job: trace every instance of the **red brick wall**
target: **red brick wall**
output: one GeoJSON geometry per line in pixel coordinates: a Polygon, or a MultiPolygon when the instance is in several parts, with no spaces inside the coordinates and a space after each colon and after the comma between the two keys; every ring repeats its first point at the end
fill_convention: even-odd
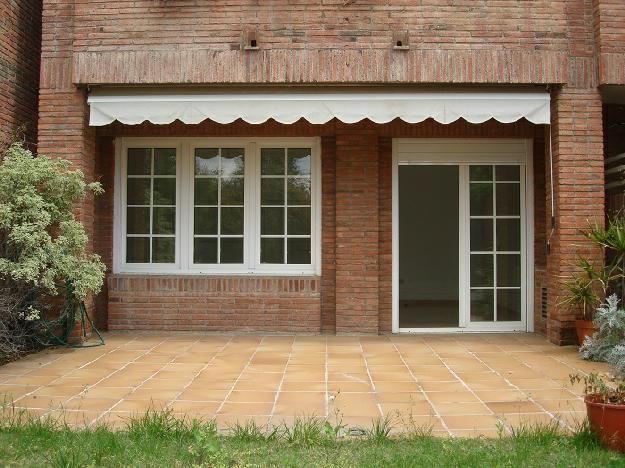
{"type": "MultiPolygon", "coordinates": [[[[546,275],[549,292],[549,308],[550,312],[547,328],[548,337],[555,343],[574,343],[573,329],[574,319],[579,318],[578,311],[557,305],[565,293],[562,287],[563,279],[579,271],[576,267],[578,256],[582,256],[597,264],[604,262],[600,250],[591,246],[580,234],[580,230],[585,229],[589,222],[602,225],[604,221],[604,169],[601,96],[596,89],[563,89],[553,94],[552,106],[553,122],[552,129],[553,139],[556,228],[551,240],[551,247],[548,259],[546,275]]],[[[551,197],[548,188],[546,201],[550,203],[551,197]]]]}
{"type": "Polygon", "coordinates": [[[137,330],[163,330],[228,331],[295,332],[308,333],[319,333],[321,327],[320,304],[320,282],[318,278],[268,277],[163,276],[112,275],[109,280],[109,304],[108,317],[110,329],[137,330]]]}
{"type": "MultiPolygon", "coordinates": [[[[384,125],[368,123],[345,125],[334,121],[326,125],[312,125],[301,121],[290,126],[269,122],[258,126],[240,122],[224,125],[207,122],[197,125],[172,124],[165,126],[146,124],[132,127],[115,124],[99,129],[96,173],[107,189],[106,194],[97,200],[96,209],[100,214],[96,228],[95,246],[110,267],[112,248],[112,219],[110,215],[114,189],[111,185],[114,158],[111,136],[120,136],[322,136],[322,276],[309,279],[316,287],[303,290],[296,296],[277,287],[271,277],[245,279],[240,277],[196,278],[198,290],[193,292],[184,283],[186,276],[151,277],[138,275],[113,275],[109,281],[108,325],[112,328],[121,328],[218,330],[225,325],[220,313],[229,317],[226,330],[270,330],[268,323],[272,324],[274,331],[305,331],[351,333],[389,333],[391,329],[392,228],[391,219],[391,138],[474,138],[535,138],[536,232],[536,267],[545,269],[544,254],[545,222],[544,173],[544,128],[523,121],[508,125],[490,121],[479,126],[460,121],[447,126],[428,121],[414,126],[397,121],[384,125]],[[231,279],[240,281],[234,291],[217,289],[215,285],[231,279]],[[172,326],[175,316],[184,317],[188,310],[198,319],[197,323],[181,322],[172,326]],[[255,311],[241,308],[240,304],[249,304],[248,298],[258,306],[255,311]],[[280,311],[266,320],[268,304],[280,311]],[[257,281],[252,294],[248,293],[245,281],[257,281]],[[233,319],[227,308],[242,314],[240,321],[233,319]],[[223,293],[224,301],[216,300],[223,293]]],[[[103,293],[97,302],[99,323],[106,321],[106,297],[103,293]]],[[[537,275],[535,288],[539,290],[542,277],[537,275]]]]}
{"type": "Polygon", "coordinates": [[[564,83],[568,78],[569,30],[567,8],[570,3],[585,4],[582,0],[485,1],[397,0],[389,3],[376,0],[273,1],[241,0],[111,0],[104,2],[76,2],[73,73],[76,83],[302,83],[335,82],[390,83],[564,83]],[[240,51],[243,32],[255,28],[260,49],[256,51],[240,51]],[[394,31],[408,31],[409,52],[391,50],[394,31]],[[203,67],[197,63],[211,64],[203,67]]]}
{"type": "Polygon", "coordinates": [[[16,135],[24,137],[28,143],[34,145],[37,140],[37,109],[39,78],[41,31],[41,0],[22,0],[18,1],[2,0],[0,4],[0,143],[10,142],[16,135]],[[25,135],[17,135],[19,128],[25,128],[25,135]]]}
{"type": "Polygon", "coordinates": [[[593,0],[594,14],[594,21],[595,39],[598,51],[599,67],[599,82],[603,84],[625,84],[625,3],[621,0],[593,0]]]}
{"type": "MultiPolygon", "coordinates": [[[[569,341],[572,312],[555,310],[562,275],[571,272],[570,260],[588,249],[576,233],[589,217],[595,217],[603,208],[603,169],[599,160],[602,152],[598,84],[625,82],[625,60],[618,50],[618,27],[605,20],[620,15],[615,0],[552,0],[480,2],[450,2],[438,0],[383,2],[371,0],[309,2],[285,0],[266,2],[251,0],[110,0],[102,3],[80,0],[44,0],[39,139],[42,151],[72,159],[91,179],[98,172],[106,173],[106,162],[95,162],[95,131],[86,125],[85,85],[110,84],[376,84],[408,86],[412,84],[550,84],[554,98],[553,117],[556,223],[551,253],[536,259],[537,278],[548,284],[550,319],[540,324],[555,343],[569,341]],[[240,41],[242,31],[257,28],[260,51],[242,51],[240,41]],[[391,50],[392,33],[408,29],[410,51],[391,50]]],[[[324,154],[324,174],[330,182],[324,182],[324,252],[318,314],[324,330],[372,332],[389,329],[388,161],[388,139],[399,137],[535,136],[543,139],[543,130],[523,122],[514,125],[486,124],[474,127],[463,122],[447,126],[427,122],[416,126],[396,122],[378,127],[371,124],[311,126],[302,121],[288,127],[273,123],[254,127],[239,122],[225,127],[214,124],[124,127],[116,124],[97,132],[101,137],[127,134],[279,136],[316,135],[324,137],[325,147],[337,146],[324,154]],[[368,218],[356,210],[356,206],[369,208],[368,218]],[[335,186],[332,200],[331,180],[335,186]]],[[[106,222],[94,227],[95,209],[106,205],[104,198],[97,206],[89,199],[77,210],[91,235],[109,227],[106,222]]],[[[550,214],[536,209],[537,235],[547,236],[540,225],[550,214]]],[[[107,239],[95,240],[95,248],[106,250],[107,239]]],[[[549,203],[549,195],[542,199],[537,194],[536,203],[549,203]]]]}

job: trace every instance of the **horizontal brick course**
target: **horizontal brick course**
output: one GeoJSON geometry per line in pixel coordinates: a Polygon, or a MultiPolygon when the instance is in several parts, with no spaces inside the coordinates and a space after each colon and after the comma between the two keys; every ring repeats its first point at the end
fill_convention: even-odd
{"type": "Polygon", "coordinates": [[[170,276],[110,275],[108,282],[108,329],[142,330],[251,331],[317,333],[321,332],[320,299],[320,279],[316,277],[260,277],[170,276]]]}

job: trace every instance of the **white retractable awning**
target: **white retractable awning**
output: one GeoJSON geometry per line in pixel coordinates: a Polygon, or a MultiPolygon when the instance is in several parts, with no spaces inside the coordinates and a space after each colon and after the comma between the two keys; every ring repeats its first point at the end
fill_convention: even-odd
{"type": "Polygon", "coordinates": [[[442,124],[448,124],[462,118],[472,123],[482,123],[492,118],[503,123],[510,123],[524,118],[535,124],[550,124],[550,97],[548,92],[374,92],[367,91],[315,92],[290,91],[272,92],[204,92],[180,90],[120,89],[94,89],[87,100],[90,106],[90,125],[95,126],[107,125],[116,120],[124,124],[133,125],[147,121],[156,124],[167,124],[177,120],[189,124],[197,124],[207,119],[224,124],[240,119],[252,124],[259,124],[271,119],[284,124],[294,123],[302,118],[313,124],[323,124],[334,118],[346,123],[353,123],[366,119],[379,123],[386,123],[398,118],[409,123],[417,123],[431,118],[442,124]]]}

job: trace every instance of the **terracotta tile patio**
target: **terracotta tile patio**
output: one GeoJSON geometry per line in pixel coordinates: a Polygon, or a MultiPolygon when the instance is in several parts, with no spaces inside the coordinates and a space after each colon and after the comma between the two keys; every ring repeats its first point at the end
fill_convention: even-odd
{"type": "Polygon", "coordinates": [[[0,392],[18,408],[26,408],[36,414],[62,415],[68,423],[76,425],[105,423],[120,427],[130,416],[152,409],[170,408],[178,414],[207,419],[215,418],[222,429],[236,421],[254,420],[260,424],[290,423],[296,415],[326,417],[334,421],[339,417],[347,427],[367,427],[375,418],[391,415],[397,430],[426,425],[431,426],[436,435],[496,435],[500,420],[507,428],[523,423],[547,422],[556,419],[569,428],[586,415],[579,388],[570,386],[567,375],[577,370],[585,372],[606,370],[603,365],[581,361],[575,347],[557,347],[536,334],[487,334],[396,336],[313,336],[146,335],[111,333],[105,335],[106,346],[78,350],[56,349],[30,356],[0,368],[0,392]]]}

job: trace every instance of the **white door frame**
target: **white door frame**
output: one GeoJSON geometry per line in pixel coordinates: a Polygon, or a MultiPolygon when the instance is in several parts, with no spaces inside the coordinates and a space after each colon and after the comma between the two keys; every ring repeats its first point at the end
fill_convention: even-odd
{"type": "Polygon", "coordinates": [[[534,221],[533,210],[534,206],[533,171],[533,143],[531,139],[440,139],[423,138],[419,139],[393,139],[392,150],[392,333],[502,332],[521,331],[534,331],[534,221]],[[460,225],[459,240],[459,302],[460,306],[459,327],[433,328],[399,328],[399,202],[398,172],[399,165],[459,165],[459,207],[460,225]],[[521,201],[522,295],[522,320],[518,322],[499,323],[495,322],[469,323],[469,285],[468,186],[468,164],[518,164],[525,168],[525,178],[521,177],[521,201]]]}

